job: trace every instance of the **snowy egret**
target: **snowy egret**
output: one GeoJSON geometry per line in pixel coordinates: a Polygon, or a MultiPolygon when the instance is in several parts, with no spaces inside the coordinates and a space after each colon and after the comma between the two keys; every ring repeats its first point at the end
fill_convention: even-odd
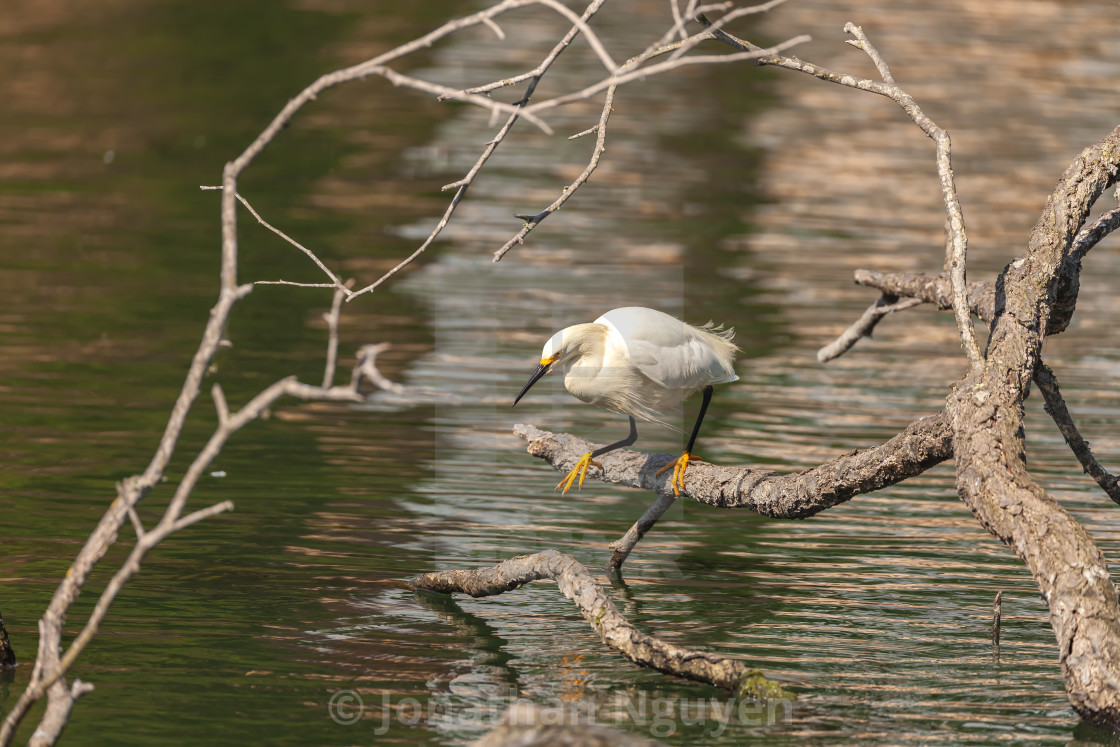
{"type": "Polygon", "coordinates": [[[544,345],[539,365],[513,402],[514,406],[536,382],[555,368],[562,369],[566,391],[584,402],[629,415],[630,431],[626,438],[584,454],[557,487],[566,493],[577,479],[580,488],[590,465],[603,467],[593,460],[611,451],[633,444],[637,438],[636,418],[668,426],[663,417],[692,393],[703,390],[703,401],[683,455],[657,473],[673,468],[671,483],[675,494],[679,496],[688,462],[700,460],[691,454],[713,392],[713,385],[737,380],[732,364],[738,348],[732,341],[734,329],[723,330],[710,322],[698,329],[660,311],[641,307],[626,307],[610,310],[591,323],[573,325],[553,334],[544,345]]]}

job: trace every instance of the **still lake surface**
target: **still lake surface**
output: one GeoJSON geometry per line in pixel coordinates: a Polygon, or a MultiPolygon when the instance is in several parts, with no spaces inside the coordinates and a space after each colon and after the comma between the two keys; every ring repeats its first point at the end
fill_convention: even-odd
{"type": "MultiPolygon", "coordinates": [[[[699,324],[713,318],[738,329],[740,383],[719,389],[699,444],[708,460],[794,471],[884,440],[940,405],[964,366],[950,315],[919,309],[889,320],[847,356],[822,367],[813,355],[875,298],[850,283],[853,268],[936,272],[941,262],[943,220],[930,143],[889,101],[783,72],[730,66],[640,82],[619,94],[603,164],[587,187],[497,266],[489,255],[521,227],[512,214],[539,211],[582,169],[593,142],[564,139],[598,120],[597,102],[555,112],[553,139],[525,127],[500,150],[433,251],[393,282],[345,307],[342,364],[361,343],[391,342],[382,370],[410,388],[405,395],[375,394],[364,406],[284,403],[231,440],[191,505],[234,499],[236,511],[197,525],[161,545],[123,595],[73,674],[98,686],[79,703],[64,738],[69,743],[468,744],[516,697],[676,744],[1116,743],[1079,722],[1067,704],[1045,607],[1022,563],[978,525],[954,495],[951,465],[797,523],[679,503],[636,549],[611,595],[639,627],[677,643],[740,655],[800,693],[792,712],[740,710],[717,691],[632,667],[603,647],[571,604],[543,582],[489,600],[448,599],[401,589],[400,580],[430,570],[486,565],[517,554],[555,547],[601,569],[615,540],[652,500],[648,494],[592,482],[563,498],[551,490],[559,476],[527,455],[510,428],[519,421],[607,442],[625,433],[625,419],[585,407],[546,380],[514,411],[509,406],[550,332],[620,305],[653,305],[699,324]],[[992,601],[1003,591],[1003,641],[997,658],[988,637],[992,601]]],[[[217,193],[202,191],[290,97],[322,72],[369,57],[475,7],[443,0],[387,11],[354,2],[108,4],[17,2],[0,6],[0,61],[7,100],[0,121],[0,543],[0,607],[22,665],[0,685],[0,708],[15,701],[29,677],[37,620],[69,562],[114,495],[113,483],[147,465],[217,291],[217,193]]],[[[1052,184],[1076,154],[1115,127],[1120,57],[1116,3],[835,3],[791,1],[740,32],[769,42],[811,32],[799,56],[851,74],[872,75],[868,60],[842,42],[844,21],[863,24],[901,82],[954,138],[955,165],[970,233],[971,279],[988,278],[1019,252],[1052,184]]],[[[268,219],[315,250],[341,274],[368,283],[416,248],[446,204],[439,187],[462,176],[492,132],[485,114],[367,81],[327,93],[248,172],[241,190],[268,219]]],[[[1074,326],[1044,349],[1079,424],[1106,466],[1120,458],[1120,306],[1114,237],[1090,254],[1074,326]]],[[[259,286],[235,312],[212,375],[235,405],[283,375],[320,380],[329,291],[259,286]]],[[[530,68],[563,24],[536,10],[508,17],[505,42],[471,31],[407,61],[408,70],[457,86],[491,81],[530,68]]],[[[1120,514],[1081,471],[1035,397],[1027,418],[1031,470],[1092,532],[1110,559],[1120,554],[1120,514]]],[[[241,217],[242,279],[319,280],[305,257],[241,217]]],[[[619,60],[640,49],[666,23],[666,3],[644,2],[605,10],[599,28],[619,60]]],[[[152,520],[215,422],[208,396],[201,396],[167,479],[140,511],[152,520]]],[[[541,88],[547,94],[589,79],[597,62],[577,44],[541,88]]],[[[111,553],[69,618],[79,626],[124,549],[111,553]]],[[[638,448],[675,452],[682,434],[645,425],[638,448]]]]}

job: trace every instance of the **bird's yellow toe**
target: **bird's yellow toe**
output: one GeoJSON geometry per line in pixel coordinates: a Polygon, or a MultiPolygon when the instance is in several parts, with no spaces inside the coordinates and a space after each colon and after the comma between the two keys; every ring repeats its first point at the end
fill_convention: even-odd
{"type": "Polygon", "coordinates": [[[566,494],[573,484],[577,484],[577,487],[581,489],[589,466],[595,466],[602,469],[602,465],[592,459],[592,452],[587,452],[577,462],[573,468],[558,484],[556,488],[566,494]]]}
{"type": "Polygon", "coordinates": [[[702,457],[691,455],[687,450],[676,460],[668,464],[657,472],[658,476],[672,468],[673,472],[670,481],[675,495],[679,497],[680,493],[684,488],[684,475],[690,461],[703,461],[702,457]]]}

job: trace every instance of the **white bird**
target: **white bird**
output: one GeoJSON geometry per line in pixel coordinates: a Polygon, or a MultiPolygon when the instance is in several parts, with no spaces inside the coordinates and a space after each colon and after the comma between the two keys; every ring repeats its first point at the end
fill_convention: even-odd
{"type": "Polygon", "coordinates": [[[703,390],[703,400],[688,443],[681,457],[659,471],[659,475],[673,467],[671,484],[677,496],[684,487],[684,474],[690,460],[700,460],[691,454],[703,419],[713,394],[713,385],[737,381],[732,362],[739,348],[731,342],[735,330],[718,328],[711,322],[698,329],[660,311],[641,307],[627,307],[610,310],[591,323],[573,325],[553,334],[543,346],[539,365],[513,402],[514,406],[538,380],[556,368],[562,369],[566,391],[584,402],[629,415],[630,431],[627,438],[584,454],[557,487],[566,493],[577,479],[581,488],[589,466],[603,467],[593,460],[610,451],[633,444],[638,439],[635,418],[667,425],[663,417],[694,392],[703,390]]]}

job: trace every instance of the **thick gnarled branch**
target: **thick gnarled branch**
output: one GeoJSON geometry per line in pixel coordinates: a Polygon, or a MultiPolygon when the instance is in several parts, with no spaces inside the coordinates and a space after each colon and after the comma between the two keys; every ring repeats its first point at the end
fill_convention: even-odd
{"type": "Polygon", "coordinates": [[[1039,487],[1027,471],[1023,427],[1023,403],[1039,365],[1042,343],[1047,335],[1053,300],[1061,283],[1062,268],[1094,201],[1120,176],[1120,131],[1119,127],[1098,144],[1086,149],[1065,172],[1032,232],[1026,256],[1008,265],[998,281],[997,314],[992,324],[986,365],[971,372],[956,387],[945,408],[953,423],[959,496],[990,533],[1009,545],[1028,566],[1048,604],[1070,705],[1086,720],[1118,728],[1120,722],[1120,601],[1104,558],[1085,528],[1039,487]]]}
{"type": "Polygon", "coordinates": [[[447,594],[464,593],[474,597],[491,596],[518,588],[534,580],[549,579],[556,581],[560,591],[575,603],[602,641],[636,664],[690,680],[706,683],[740,695],[757,699],[791,699],[796,697],[741,660],[683,648],[646,634],[626,620],[586,567],[571,556],[550,549],[536,554],[518,556],[487,568],[434,572],[413,578],[407,583],[413,588],[447,594]]]}
{"type": "MultiPolygon", "coordinates": [[[[948,418],[941,414],[918,419],[904,431],[881,445],[849,453],[806,471],[784,475],[765,470],[719,466],[704,462],[690,464],[682,494],[701,503],[724,508],[746,508],[768,517],[790,519],[806,518],[850,499],[856,495],[880,489],[921,473],[952,456],[952,434],[948,418]]],[[[598,458],[603,470],[590,470],[587,477],[613,483],[671,494],[667,475],[657,476],[658,470],[675,459],[673,454],[649,454],[620,449],[598,458]]],[[[596,445],[567,434],[555,434],[520,423],[513,431],[528,442],[528,453],[548,462],[560,472],[570,470],[581,455],[593,449],[596,445]]]]}

